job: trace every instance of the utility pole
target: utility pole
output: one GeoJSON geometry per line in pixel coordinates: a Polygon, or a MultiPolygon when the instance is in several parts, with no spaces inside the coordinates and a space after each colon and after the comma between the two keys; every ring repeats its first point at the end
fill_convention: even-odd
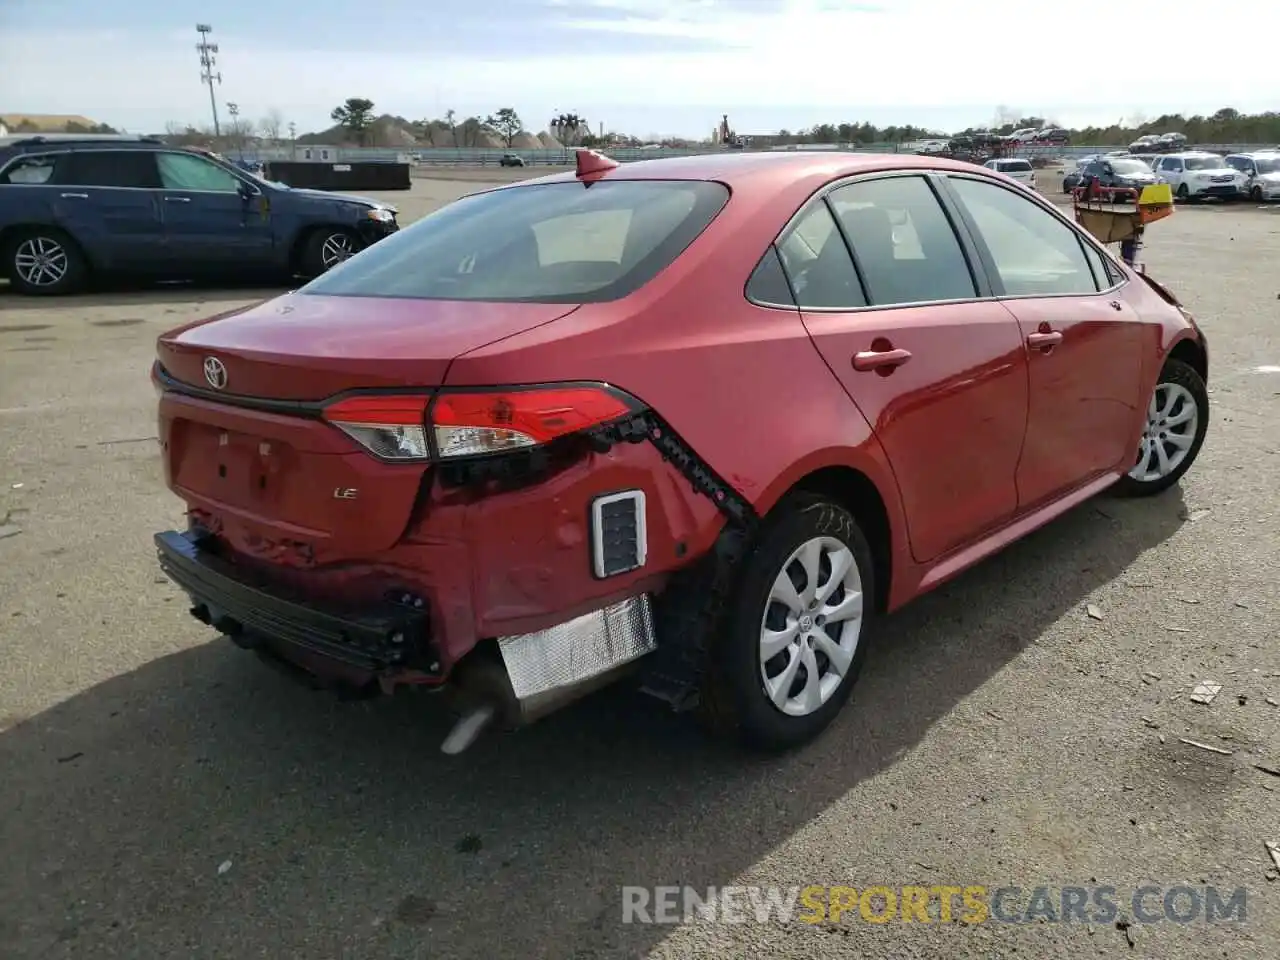
{"type": "Polygon", "coordinates": [[[243,145],[244,141],[239,124],[238,118],[239,114],[239,107],[237,103],[233,102],[228,102],[226,106],[231,119],[229,133],[236,142],[240,160],[243,161],[244,157],[243,145]]]}
{"type": "Polygon", "coordinates": [[[208,86],[214,126],[215,138],[221,138],[214,86],[215,82],[220,85],[222,81],[222,76],[220,72],[215,72],[218,44],[210,43],[208,38],[213,28],[208,24],[197,24],[196,28],[200,36],[200,42],[196,45],[201,66],[201,82],[208,86]]]}
{"type": "Polygon", "coordinates": [[[296,131],[296,123],[291,121],[288,126],[291,145],[291,160],[296,160],[296,140],[297,136],[296,131]]]}

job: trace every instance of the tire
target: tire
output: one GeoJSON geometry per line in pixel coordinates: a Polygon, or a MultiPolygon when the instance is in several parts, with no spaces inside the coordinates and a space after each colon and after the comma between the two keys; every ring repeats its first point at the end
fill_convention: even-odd
{"type": "Polygon", "coordinates": [[[51,296],[68,294],[82,288],[88,277],[88,264],[78,245],[67,235],[58,229],[41,227],[22,231],[5,244],[3,255],[3,272],[9,276],[12,287],[19,293],[38,296],[51,296]],[[60,274],[55,277],[51,274],[59,270],[60,274]]]}
{"type": "Polygon", "coordinates": [[[325,227],[316,229],[309,234],[304,244],[300,261],[301,270],[305,275],[314,277],[322,274],[360,250],[362,245],[356,234],[346,228],[336,227],[325,227]],[[337,257],[337,249],[345,245],[346,255],[337,257]]]}
{"type": "Polygon", "coordinates": [[[1254,186],[1250,193],[1250,198],[1255,202],[1260,203],[1264,202],[1264,197],[1262,189],[1260,186],[1254,186]]]}
{"type": "Polygon", "coordinates": [[[1180,200],[1186,202],[1189,198],[1189,191],[1185,183],[1179,185],[1175,193],[1175,197],[1180,200]]]}
{"type": "Polygon", "coordinates": [[[1168,359],[1164,365],[1148,408],[1148,419],[1133,470],[1116,484],[1115,491],[1122,496],[1147,496],[1157,494],[1176,484],[1196,460],[1206,434],[1210,415],[1208,395],[1204,381],[1191,365],[1176,359],[1168,359]],[[1158,457],[1160,448],[1171,461],[1180,453],[1182,457],[1166,470],[1158,457]],[[1152,426],[1163,428],[1156,436],[1169,438],[1158,447],[1152,445],[1152,426]],[[1187,408],[1194,411],[1191,420],[1182,419],[1187,408]],[[1150,416],[1153,412],[1160,418],[1155,420],[1150,416]]]}
{"type": "Polygon", "coordinates": [[[849,698],[864,660],[874,613],[875,581],[870,548],[854,517],[845,508],[827,498],[799,494],[782,501],[765,521],[754,549],[745,560],[722,628],[712,642],[702,711],[717,733],[729,735],[750,749],[775,753],[799,746],[816,738],[832,721],[849,698]],[[827,605],[810,604],[800,615],[773,599],[775,580],[789,576],[796,602],[813,596],[800,555],[813,550],[819,590],[828,590],[827,605]],[[774,658],[762,664],[763,631],[789,626],[790,642],[782,641],[774,658]],[[789,671],[794,679],[783,707],[776,706],[766,689],[766,675],[776,681],[789,671]],[[822,611],[832,612],[848,603],[850,615],[837,630],[833,621],[822,624],[822,611]],[[831,563],[842,555],[849,567],[838,585],[831,589],[831,563]],[[825,651],[843,651],[845,666],[840,672],[825,651]],[[816,696],[808,704],[799,698],[809,692],[816,696]],[[813,686],[807,682],[812,675],[819,678],[813,686]]]}

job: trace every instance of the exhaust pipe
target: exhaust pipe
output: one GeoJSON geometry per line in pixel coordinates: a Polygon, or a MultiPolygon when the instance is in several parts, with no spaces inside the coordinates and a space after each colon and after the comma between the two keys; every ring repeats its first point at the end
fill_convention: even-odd
{"type": "Polygon", "coordinates": [[[472,746],[487,729],[495,726],[510,731],[525,727],[585,696],[611,684],[637,667],[636,663],[626,663],[579,681],[559,686],[521,699],[516,696],[506,669],[502,662],[485,650],[478,650],[471,657],[460,662],[450,679],[454,708],[461,715],[441,744],[441,752],[455,756],[472,746]]]}
{"type": "Polygon", "coordinates": [[[497,715],[497,708],[490,704],[475,707],[459,719],[441,745],[441,751],[448,755],[457,755],[469,748],[497,715]]]}

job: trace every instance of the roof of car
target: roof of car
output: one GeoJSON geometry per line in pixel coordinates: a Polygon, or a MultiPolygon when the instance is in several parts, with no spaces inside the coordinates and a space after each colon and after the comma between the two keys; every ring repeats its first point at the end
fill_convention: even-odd
{"type": "MultiPolygon", "coordinates": [[[[767,152],[730,152],[644,160],[624,163],[602,175],[604,179],[701,180],[721,181],[731,185],[778,179],[792,181],[813,176],[832,179],[878,170],[911,169],[934,169],[970,172],[979,169],[970,164],[941,157],[886,153],[860,153],[840,151],[773,151],[767,152]]],[[[577,178],[575,173],[566,171],[522,183],[571,181],[577,178]]]]}

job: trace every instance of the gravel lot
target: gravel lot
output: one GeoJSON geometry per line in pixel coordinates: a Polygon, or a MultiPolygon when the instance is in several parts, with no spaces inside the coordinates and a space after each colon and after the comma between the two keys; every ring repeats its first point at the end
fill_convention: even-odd
{"type": "MultiPolygon", "coordinates": [[[[491,737],[457,759],[437,752],[448,720],[417,697],[351,705],[304,691],[191,620],[178,592],[157,574],[149,536],[182,516],[161,482],[148,366],[162,330],[272,291],[180,288],[100,293],[50,303],[0,293],[0,852],[0,955],[16,958],[322,958],[813,957],[970,958],[1115,956],[1260,960],[1278,955],[1280,914],[1264,840],[1280,841],[1280,780],[1253,766],[1280,767],[1280,428],[1275,412],[1280,391],[1280,214],[1245,206],[1191,208],[1152,228],[1146,259],[1202,320],[1210,338],[1213,421],[1200,461],[1180,488],[1151,502],[1095,500],[885,623],[852,706],[819,744],[782,760],[752,760],[689,733],[688,726],[641,699],[606,693],[512,737],[491,737]],[[1247,887],[1247,920],[1220,924],[869,924],[853,918],[838,924],[622,925],[619,886],[677,884],[1089,885],[1247,887]],[[1206,678],[1224,685],[1209,706],[1189,702],[1192,686],[1206,678]]],[[[408,220],[475,188],[475,180],[423,180],[394,197],[408,220]]]]}

